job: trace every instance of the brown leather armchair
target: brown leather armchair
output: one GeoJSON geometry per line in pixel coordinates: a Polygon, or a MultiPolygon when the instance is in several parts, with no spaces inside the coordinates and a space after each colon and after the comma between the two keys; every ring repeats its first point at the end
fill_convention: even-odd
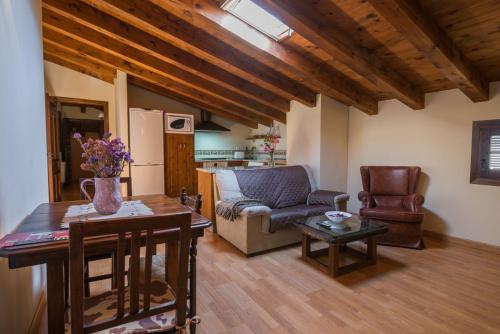
{"type": "Polygon", "coordinates": [[[360,216],[373,219],[378,219],[388,222],[389,232],[378,237],[377,242],[382,244],[420,249],[424,247],[422,236],[422,230],[421,226],[424,215],[422,209],[422,205],[424,202],[424,197],[416,193],[416,188],[421,170],[420,167],[362,166],[360,169],[362,178],[363,190],[357,195],[362,204],[360,211],[360,216]]]}

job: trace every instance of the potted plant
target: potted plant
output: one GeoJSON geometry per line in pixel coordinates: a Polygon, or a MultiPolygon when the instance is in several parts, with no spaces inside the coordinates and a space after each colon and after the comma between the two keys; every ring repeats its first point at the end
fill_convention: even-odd
{"type": "Polygon", "coordinates": [[[115,213],[120,209],[122,201],[120,190],[120,176],[127,164],[133,162],[131,158],[130,153],[125,150],[125,146],[119,137],[111,140],[112,134],[108,132],[103,135],[102,139],[95,139],[89,138],[86,142],[82,142],[82,135],[79,133],[74,133],[73,138],[79,142],[83,150],[82,157],[84,161],[80,166],[82,170],[91,172],[95,175],[93,179],[86,179],[81,182],[80,187],[82,191],[93,204],[96,211],[100,214],[107,215],[115,213]],[[93,200],[85,190],[86,183],[94,183],[95,187],[95,194],[93,200]]]}

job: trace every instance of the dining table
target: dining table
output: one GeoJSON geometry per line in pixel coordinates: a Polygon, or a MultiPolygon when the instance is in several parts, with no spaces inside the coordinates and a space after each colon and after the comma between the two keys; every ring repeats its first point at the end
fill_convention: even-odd
{"type": "MultiPolygon", "coordinates": [[[[0,256],[8,259],[9,268],[13,269],[46,264],[48,333],[55,334],[63,334],[65,330],[65,311],[68,291],[65,292],[65,278],[64,269],[69,257],[69,239],[63,239],[16,245],[0,249],[0,256]]],[[[61,224],[64,216],[70,206],[75,205],[88,204],[88,201],[65,201],[63,202],[45,203],[41,204],[19,224],[13,233],[32,233],[62,231],[61,224]]],[[[189,317],[196,316],[196,268],[197,240],[204,235],[204,230],[212,225],[210,220],[198,214],[193,211],[191,225],[191,237],[189,269],[190,273],[189,282],[189,317]]],[[[123,201],[140,201],[152,210],[154,215],[187,211],[186,207],[180,203],[178,198],[174,198],[164,195],[126,196],[123,201]]],[[[108,254],[116,250],[117,236],[92,237],[85,241],[85,256],[108,254]]],[[[155,245],[168,243],[169,247],[175,247],[178,243],[178,230],[166,230],[156,232],[154,236],[155,245]]],[[[174,256],[167,256],[166,267],[169,283],[176,279],[177,267],[176,252],[171,252],[174,256]]],[[[126,221],[129,217],[117,218],[126,221]]],[[[191,328],[193,333],[195,328],[191,328]]]]}

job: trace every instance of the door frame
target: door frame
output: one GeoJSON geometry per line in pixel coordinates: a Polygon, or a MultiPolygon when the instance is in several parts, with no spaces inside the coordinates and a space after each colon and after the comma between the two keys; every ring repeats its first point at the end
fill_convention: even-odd
{"type": "Polygon", "coordinates": [[[47,179],[48,177],[49,202],[61,201],[61,191],[60,184],[56,184],[60,181],[60,169],[54,173],[54,169],[53,167],[54,161],[59,159],[58,153],[51,152],[51,145],[55,137],[58,141],[57,146],[60,146],[61,116],[59,106],[65,105],[70,106],[78,106],[82,107],[86,106],[91,107],[95,107],[102,110],[104,117],[103,121],[104,125],[104,131],[109,133],[109,104],[107,101],[103,101],[87,99],[52,96],[47,93],[45,94],[46,102],[46,124],[47,156],[48,172],[47,179]],[[51,112],[50,107],[51,102],[56,104],[57,115],[59,118],[56,124],[57,129],[53,129],[53,125],[49,116],[51,112]],[[59,175],[56,179],[54,179],[54,175],[59,175]]]}
{"type": "Polygon", "coordinates": [[[84,106],[97,107],[98,109],[102,109],[104,116],[104,131],[107,132],[109,131],[109,121],[108,102],[106,101],[93,100],[76,98],[61,97],[51,96],[53,98],[62,105],[73,106],[84,106]]]}

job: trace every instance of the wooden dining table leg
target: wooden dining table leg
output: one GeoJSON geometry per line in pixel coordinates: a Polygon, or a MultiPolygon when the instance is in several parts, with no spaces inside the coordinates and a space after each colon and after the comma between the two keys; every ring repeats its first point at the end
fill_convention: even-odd
{"type": "Polygon", "coordinates": [[[64,334],[64,323],[65,325],[64,317],[65,313],[64,306],[65,302],[64,291],[64,276],[63,261],[58,261],[54,260],[47,263],[47,303],[48,325],[48,333],[53,334],[64,334]]]}

